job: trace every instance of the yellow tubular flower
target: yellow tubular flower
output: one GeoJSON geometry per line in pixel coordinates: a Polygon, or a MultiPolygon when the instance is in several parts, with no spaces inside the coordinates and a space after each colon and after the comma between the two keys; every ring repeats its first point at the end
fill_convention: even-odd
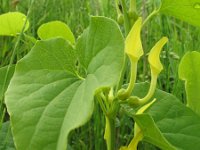
{"type": "Polygon", "coordinates": [[[138,61],[143,54],[144,54],[142,45],[141,38],[140,34],[142,25],[142,19],[140,16],[133,26],[127,37],[125,41],[125,52],[129,57],[131,60],[132,61],[138,61]]]}
{"type": "Polygon", "coordinates": [[[143,54],[144,53],[143,51],[141,39],[140,35],[142,24],[142,19],[140,16],[133,26],[127,37],[125,41],[125,53],[128,55],[131,62],[131,73],[130,82],[128,87],[125,91],[125,89],[121,89],[118,93],[118,97],[123,100],[128,98],[131,94],[132,90],[133,90],[136,78],[137,70],[137,63],[140,58],[143,54]]]}
{"type": "Polygon", "coordinates": [[[149,54],[148,60],[150,64],[151,70],[152,71],[154,72],[152,73],[159,74],[163,69],[163,65],[161,64],[159,56],[162,49],[164,45],[168,42],[168,38],[166,37],[164,37],[160,39],[151,50],[149,54]]]}
{"type": "Polygon", "coordinates": [[[151,50],[149,54],[148,59],[150,65],[151,71],[151,82],[149,90],[147,94],[144,98],[140,99],[140,104],[143,104],[147,102],[153,95],[155,91],[157,82],[157,78],[159,74],[163,69],[163,65],[161,64],[159,56],[160,56],[160,53],[164,45],[167,43],[168,39],[167,37],[163,37],[163,38],[159,40],[151,50]]]}

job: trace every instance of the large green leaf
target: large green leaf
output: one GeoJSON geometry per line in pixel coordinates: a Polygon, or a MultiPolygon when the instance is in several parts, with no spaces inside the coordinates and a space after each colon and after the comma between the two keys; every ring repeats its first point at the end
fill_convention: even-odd
{"type": "Polygon", "coordinates": [[[150,115],[146,114],[139,114],[134,116],[133,116],[135,121],[142,131],[144,137],[144,141],[145,140],[161,148],[161,149],[168,150],[175,150],[175,147],[174,147],[167,141],[158,128],[150,115]]]}
{"type": "Polygon", "coordinates": [[[0,128],[0,149],[3,150],[15,150],[15,146],[14,145],[13,139],[10,128],[10,122],[5,122],[1,125],[3,126],[0,128]]]}
{"type": "Polygon", "coordinates": [[[24,26],[25,22],[27,23],[26,24],[24,30],[25,31],[27,30],[29,26],[29,22],[28,21],[26,22],[26,18],[27,17],[23,14],[19,12],[11,12],[7,13],[0,15],[0,35],[12,36],[16,36],[17,34],[21,32],[24,26]]]}
{"type": "Polygon", "coordinates": [[[107,21],[106,21],[103,26],[99,21],[99,17],[92,19],[92,26],[94,23],[94,26],[98,26],[98,28],[94,28],[86,29],[82,36],[82,37],[79,38],[77,46],[76,45],[79,58],[81,65],[85,67],[83,68],[88,68],[88,73],[90,73],[94,72],[98,76],[102,76],[102,72],[103,70],[103,74],[107,74],[107,80],[113,79],[110,75],[110,74],[114,68],[110,69],[107,65],[111,62],[114,64],[118,63],[116,59],[121,57],[121,53],[117,52],[120,50],[119,49],[118,47],[120,43],[116,44],[118,40],[119,42],[118,36],[115,35],[115,32],[119,30],[118,28],[107,28],[112,25],[110,24],[113,22],[107,21]],[[115,57],[109,57],[113,55],[117,56],[115,57]],[[104,61],[102,61],[102,58],[104,58],[104,61]],[[98,51],[103,50],[100,52],[98,51]],[[89,36],[92,35],[94,36],[89,36]]]}
{"type": "MultiPolygon", "coordinates": [[[[187,150],[191,149],[192,146],[192,150],[199,150],[200,144],[200,117],[189,108],[182,104],[177,98],[172,95],[162,91],[158,90],[157,89],[154,96],[157,100],[144,112],[152,116],[152,117],[163,136],[167,139],[169,143],[178,149],[187,150]]],[[[134,90],[134,95],[143,96],[148,92],[149,85],[147,84],[137,84],[134,90]]],[[[152,141],[148,139],[150,138],[145,138],[145,140],[151,143],[152,143],[152,141]]],[[[147,120],[142,119],[144,120],[140,120],[140,122],[145,121],[147,120]]],[[[152,139],[156,136],[151,136],[152,139]]],[[[149,123],[145,125],[148,127],[149,123]]],[[[158,139],[153,139],[156,140],[160,140],[158,139]]]]}
{"type": "Polygon", "coordinates": [[[73,34],[68,26],[64,23],[60,21],[52,21],[41,25],[38,30],[37,33],[41,40],[42,39],[47,39],[57,37],[62,37],[67,40],[71,42],[73,44],[75,43],[75,39],[73,34]]]}
{"type": "MultiPolygon", "coordinates": [[[[59,38],[42,41],[37,42],[35,46],[28,55],[18,62],[15,73],[6,94],[6,103],[11,119],[12,129],[17,149],[24,150],[41,150],[45,149],[52,150],[61,150],[66,149],[67,141],[67,137],[70,131],[84,124],[90,117],[93,111],[93,97],[97,89],[101,88],[114,86],[119,79],[124,56],[123,48],[124,48],[123,38],[118,26],[114,21],[103,17],[93,17],[91,20],[91,24],[84,34],[89,35],[81,37],[78,45],[85,48],[83,54],[90,51],[93,56],[90,58],[88,66],[86,69],[86,74],[85,78],[77,77],[76,72],[74,69],[74,60],[69,58],[72,53],[73,55],[73,50],[66,40],[59,38]],[[88,41],[85,43],[81,42],[81,40],[88,41]]],[[[81,49],[78,50],[80,53],[81,49]]]]}
{"type": "Polygon", "coordinates": [[[162,0],[162,4],[161,7],[160,12],[165,14],[168,15],[173,16],[177,18],[187,22],[193,25],[198,26],[200,27],[200,0],[162,0]]]}
{"type": "Polygon", "coordinates": [[[186,54],[185,54],[180,63],[179,68],[179,77],[183,80],[185,81],[185,87],[187,95],[187,106],[188,106],[194,111],[200,115],[200,78],[200,68],[199,70],[200,62],[200,53],[198,52],[192,51],[194,52],[189,52],[186,54]]]}
{"type": "Polygon", "coordinates": [[[7,65],[6,67],[4,67],[0,68],[0,100],[2,100],[5,92],[9,84],[14,72],[15,66],[13,66],[9,67],[9,70],[7,65]]]}

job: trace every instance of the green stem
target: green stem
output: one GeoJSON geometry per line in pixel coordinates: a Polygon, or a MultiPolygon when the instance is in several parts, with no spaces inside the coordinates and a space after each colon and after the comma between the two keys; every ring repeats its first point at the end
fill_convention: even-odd
{"type": "Polygon", "coordinates": [[[1,114],[0,118],[1,116],[0,121],[0,128],[1,130],[1,126],[4,120],[5,115],[6,113],[6,109],[4,108],[2,112],[2,116],[1,114]]]}
{"type": "Polygon", "coordinates": [[[137,61],[131,61],[131,73],[130,82],[128,87],[126,91],[128,96],[130,96],[134,87],[135,81],[136,81],[137,71],[137,61]]]}
{"type": "Polygon", "coordinates": [[[136,12],[136,0],[130,0],[130,6],[129,11],[132,12],[136,12]]]}
{"type": "Polygon", "coordinates": [[[128,14],[125,0],[121,0],[122,8],[123,8],[124,20],[124,24],[125,32],[125,36],[127,36],[130,30],[130,20],[128,14]]]}
{"type": "Polygon", "coordinates": [[[122,100],[124,100],[128,98],[128,96],[129,98],[134,88],[135,83],[137,74],[137,65],[138,61],[131,60],[131,68],[130,72],[131,72],[130,82],[126,90],[124,89],[118,91],[118,98],[122,100]]]}
{"type": "Polygon", "coordinates": [[[146,96],[143,98],[139,100],[140,104],[144,104],[150,100],[154,93],[156,89],[157,81],[157,79],[158,75],[152,71],[151,72],[151,82],[149,90],[146,96]]]}
{"type": "Polygon", "coordinates": [[[107,110],[104,104],[100,95],[98,94],[97,93],[96,97],[99,103],[102,110],[105,116],[107,114],[107,110]]]}
{"type": "Polygon", "coordinates": [[[149,15],[143,22],[143,25],[141,26],[145,26],[148,21],[153,17],[158,14],[160,9],[157,9],[155,10],[150,14],[149,15]]]}
{"type": "Polygon", "coordinates": [[[127,67],[128,62],[128,58],[127,57],[129,56],[125,55],[124,56],[124,61],[121,74],[120,77],[120,79],[116,89],[116,91],[119,91],[120,90],[122,86],[124,81],[124,77],[127,67]]]}
{"type": "Polygon", "coordinates": [[[111,117],[107,115],[105,118],[106,118],[106,122],[105,131],[104,138],[106,141],[107,146],[107,150],[115,150],[115,120],[111,117]]]}
{"type": "MultiPolygon", "coordinates": [[[[126,5],[125,0],[121,0],[122,8],[123,8],[124,20],[125,38],[127,36],[131,28],[131,25],[130,20],[128,14],[126,5]]],[[[119,91],[117,90],[121,89],[124,79],[124,77],[127,67],[126,67],[128,63],[128,59],[126,55],[124,57],[124,63],[123,68],[121,74],[120,80],[117,86],[116,90],[119,91]]],[[[116,0],[117,2],[119,1],[117,0],[116,0]]]]}

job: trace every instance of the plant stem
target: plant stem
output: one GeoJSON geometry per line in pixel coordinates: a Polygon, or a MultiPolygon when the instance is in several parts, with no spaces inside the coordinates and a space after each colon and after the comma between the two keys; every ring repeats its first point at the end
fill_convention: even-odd
{"type": "Polygon", "coordinates": [[[125,0],[121,0],[122,8],[123,8],[124,20],[124,24],[125,32],[125,36],[127,36],[130,30],[130,21],[127,11],[126,3],[125,0]]]}
{"type": "MultiPolygon", "coordinates": [[[[121,0],[122,8],[123,8],[124,20],[125,37],[127,36],[131,28],[130,25],[130,20],[128,16],[127,9],[126,5],[125,0],[121,0]]],[[[120,90],[123,83],[125,73],[127,68],[126,67],[128,63],[128,59],[126,55],[124,57],[124,63],[123,68],[121,74],[120,80],[117,86],[117,89],[116,89],[118,92],[119,88],[120,90]]]]}
{"type": "Polygon", "coordinates": [[[106,118],[106,124],[104,138],[106,141],[107,146],[107,150],[115,150],[115,122],[114,118],[113,118],[108,115],[104,118],[106,118]]]}
{"type": "Polygon", "coordinates": [[[150,15],[149,13],[149,15],[144,21],[142,26],[145,26],[146,23],[159,12],[159,9],[154,10],[150,15]]]}
{"type": "Polygon", "coordinates": [[[98,94],[97,93],[96,97],[99,103],[102,110],[105,116],[107,114],[107,110],[104,104],[100,95],[98,94]]]}
{"type": "Polygon", "coordinates": [[[140,104],[144,104],[150,100],[154,93],[156,89],[157,81],[157,79],[158,75],[152,71],[151,72],[151,82],[149,90],[147,94],[144,98],[140,99],[140,104]]]}
{"type": "Polygon", "coordinates": [[[129,11],[132,12],[136,12],[136,0],[130,0],[130,6],[129,11]]]}
{"type": "Polygon", "coordinates": [[[126,91],[127,98],[128,97],[131,95],[132,90],[133,90],[136,79],[137,71],[137,61],[131,61],[131,73],[130,82],[126,91]]]}

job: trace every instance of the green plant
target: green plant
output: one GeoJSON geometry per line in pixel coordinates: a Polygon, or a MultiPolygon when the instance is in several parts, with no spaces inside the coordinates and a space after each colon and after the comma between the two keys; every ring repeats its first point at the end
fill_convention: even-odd
{"type": "MultiPolygon", "coordinates": [[[[121,108],[125,108],[129,116],[133,118],[135,122],[134,131],[134,136],[130,144],[120,149],[136,149],[139,141],[144,140],[155,145],[160,148],[168,150],[179,149],[190,149],[194,142],[193,149],[199,149],[200,145],[200,133],[198,132],[200,128],[199,103],[199,96],[195,92],[199,90],[198,77],[200,73],[197,68],[200,60],[198,52],[191,52],[185,55],[180,65],[179,72],[180,77],[187,81],[186,87],[188,108],[180,102],[177,98],[170,94],[156,89],[156,84],[158,76],[163,68],[159,58],[160,51],[167,41],[166,36],[158,41],[149,53],[148,59],[151,71],[151,84],[145,83],[141,83],[135,84],[137,72],[137,64],[143,54],[143,48],[140,33],[142,28],[150,18],[160,12],[172,15],[195,25],[199,25],[198,15],[199,9],[197,6],[199,1],[194,1],[190,4],[188,0],[173,2],[169,0],[164,0],[160,8],[155,10],[144,22],[138,15],[135,9],[135,0],[131,1],[131,6],[129,12],[127,11],[125,1],[121,0],[123,11],[119,14],[124,16],[125,31],[128,34],[125,40],[116,22],[106,17],[92,17],[89,26],[78,39],[75,44],[74,37],[68,26],[58,21],[50,22],[41,26],[38,30],[38,35],[42,40],[36,42],[30,53],[29,53],[17,63],[14,75],[11,80],[10,84],[5,95],[5,101],[10,117],[14,141],[17,149],[21,150],[26,149],[66,149],[68,136],[71,130],[79,127],[88,121],[92,114],[95,100],[100,104],[106,120],[105,134],[104,136],[109,150],[115,149],[115,126],[117,114],[121,108]],[[128,61],[125,54],[127,54],[131,64],[131,69],[130,81],[128,85],[123,85],[124,73],[128,61]],[[183,9],[191,16],[184,18],[180,17],[183,12],[180,7],[176,9],[178,4],[184,6],[189,9],[183,9]],[[57,28],[53,32],[47,33],[52,28],[57,28]],[[131,24],[135,25],[130,30],[131,24]],[[190,18],[196,17],[195,21],[190,18]]],[[[6,35],[15,36],[19,33],[23,34],[28,27],[24,18],[19,26],[11,26],[6,30],[0,30],[0,35],[6,35]]],[[[5,76],[5,81],[3,77],[1,101],[12,74],[9,73],[12,63],[5,69],[1,71],[5,76]]],[[[13,16],[9,20],[10,14],[4,14],[9,16],[4,19],[4,23],[13,25],[20,20],[12,20],[13,16]],[[8,22],[11,20],[15,22],[8,22]]],[[[12,15],[21,16],[25,17],[18,13],[13,13],[12,15]]]]}

